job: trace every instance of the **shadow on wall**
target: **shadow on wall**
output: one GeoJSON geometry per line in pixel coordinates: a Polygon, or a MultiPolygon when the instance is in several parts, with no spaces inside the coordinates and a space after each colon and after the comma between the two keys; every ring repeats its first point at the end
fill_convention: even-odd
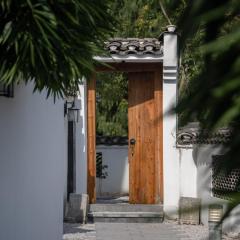
{"type": "Polygon", "coordinates": [[[79,106],[80,104],[80,110],[77,117],[75,117],[76,124],[75,139],[76,144],[76,148],[75,149],[76,153],[75,159],[76,157],[74,173],[75,179],[75,185],[76,193],[87,193],[87,148],[86,143],[87,145],[86,126],[87,121],[86,116],[86,94],[87,90],[86,82],[82,83],[84,84],[79,85],[79,90],[80,92],[78,97],[78,101],[80,101],[79,106]]]}
{"type": "Polygon", "coordinates": [[[83,99],[78,99],[80,107],[79,111],[71,110],[71,108],[68,109],[66,124],[67,134],[68,156],[67,165],[65,170],[67,177],[67,183],[65,187],[65,201],[65,205],[68,198],[69,200],[69,193],[86,193],[86,180],[87,176],[86,147],[84,121],[84,113],[85,109],[83,108],[84,103],[83,99]]]}
{"type": "Polygon", "coordinates": [[[219,200],[220,199],[214,198],[212,196],[211,188],[212,184],[212,176],[211,172],[212,166],[212,156],[215,155],[220,155],[224,154],[225,151],[222,145],[213,145],[203,144],[205,145],[200,145],[194,146],[193,151],[192,153],[194,162],[197,168],[197,195],[203,199],[203,202],[209,201],[211,204],[211,202],[219,200]]]}
{"type": "MultiPolygon", "coordinates": [[[[227,201],[219,198],[214,197],[212,193],[212,171],[213,155],[223,155],[226,151],[222,145],[201,144],[203,145],[196,145],[194,146],[192,154],[194,162],[197,168],[197,196],[202,199],[201,219],[202,223],[206,225],[208,224],[208,205],[215,203],[223,205],[225,211],[227,206],[227,201]]],[[[223,226],[225,231],[233,231],[237,226],[239,229],[240,220],[239,215],[240,217],[240,208],[234,211],[229,219],[225,221],[223,226]]]]}
{"type": "Polygon", "coordinates": [[[87,176],[87,148],[86,143],[87,141],[85,129],[86,123],[86,119],[84,119],[85,113],[84,102],[82,98],[81,100],[81,110],[79,118],[77,122],[76,123],[76,170],[76,192],[79,193],[87,193],[87,186],[86,182],[87,176]]]}
{"type": "Polygon", "coordinates": [[[27,240],[60,239],[62,234],[63,202],[64,167],[66,160],[66,135],[64,129],[64,117],[63,115],[64,103],[63,99],[56,99],[55,103],[52,97],[46,99],[47,91],[43,90],[42,93],[37,92],[33,93],[34,86],[32,82],[28,82],[28,84],[21,83],[15,86],[15,93],[14,98],[10,99],[1,97],[0,102],[0,110],[1,114],[0,121],[0,154],[1,152],[0,162],[0,239],[9,240],[17,240],[22,239],[27,240]]]}

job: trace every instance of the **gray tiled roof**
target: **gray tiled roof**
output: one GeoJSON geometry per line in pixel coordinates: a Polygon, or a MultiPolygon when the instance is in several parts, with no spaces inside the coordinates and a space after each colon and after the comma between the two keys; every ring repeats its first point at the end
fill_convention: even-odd
{"type": "Polygon", "coordinates": [[[177,142],[179,146],[185,146],[195,144],[223,144],[229,142],[231,138],[232,132],[233,131],[229,128],[220,128],[215,131],[211,133],[209,131],[205,130],[201,131],[198,123],[190,123],[184,127],[180,128],[177,134],[177,142]]]}
{"type": "Polygon", "coordinates": [[[113,38],[115,39],[111,39],[105,43],[106,49],[110,54],[115,54],[124,56],[133,54],[136,55],[144,55],[148,54],[152,55],[161,56],[163,53],[163,47],[162,42],[155,38],[141,38],[143,39],[137,38],[113,38]]]}

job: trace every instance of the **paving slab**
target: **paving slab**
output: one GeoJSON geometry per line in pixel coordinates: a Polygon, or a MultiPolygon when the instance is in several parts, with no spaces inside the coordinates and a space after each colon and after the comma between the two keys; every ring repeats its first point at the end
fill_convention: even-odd
{"type": "Polygon", "coordinates": [[[133,240],[191,240],[182,230],[174,228],[170,225],[155,223],[100,223],[96,223],[96,228],[97,236],[96,240],[133,240]]]}
{"type": "Polygon", "coordinates": [[[96,240],[96,236],[95,225],[93,224],[88,224],[70,223],[64,223],[63,236],[63,240],[96,240]]]}
{"type": "MultiPolygon", "coordinates": [[[[208,240],[208,227],[201,225],[179,225],[177,221],[166,221],[162,223],[107,223],[85,224],[87,225],[68,223],[64,223],[64,229],[63,240],[128,240],[208,240]]],[[[223,235],[223,240],[240,240],[239,236],[235,236],[223,235]]]]}

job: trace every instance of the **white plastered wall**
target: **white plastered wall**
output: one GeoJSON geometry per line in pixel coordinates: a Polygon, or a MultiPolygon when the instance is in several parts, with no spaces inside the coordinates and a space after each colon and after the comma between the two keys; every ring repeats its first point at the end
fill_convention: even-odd
{"type": "MultiPolygon", "coordinates": [[[[202,199],[201,219],[202,223],[206,225],[208,224],[208,205],[217,203],[223,205],[225,211],[227,206],[227,201],[214,197],[211,190],[212,186],[212,170],[211,172],[212,164],[212,155],[221,155],[226,152],[226,148],[222,145],[201,144],[203,145],[195,145],[193,152],[193,159],[197,166],[197,193],[198,197],[202,199]]],[[[240,207],[237,207],[230,215],[228,219],[224,221],[223,227],[224,231],[231,231],[240,232],[240,207]]]]}
{"type": "Polygon", "coordinates": [[[180,175],[180,197],[189,197],[196,198],[197,196],[197,168],[196,163],[193,158],[193,150],[190,146],[190,148],[178,148],[179,153],[180,175]]]}
{"type": "Polygon", "coordinates": [[[212,193],[211,189],[212,177],[211,171],[212,165],[212,156],[222,154],[223,152],[222,146],[221,145],[201,144],[203,145],[198,145],[194,146],[193,153],[193,160],[195,163],[197,167],[197,196],[201,199],[202,203],[201,218],[202,223],[207,224],[208,222],[208,204],[219,202],[223,202],[220,199],[212,197],[212,193]]]}
{"type": "Polygon", "coordinates": [[[164,208],[165,212],[168,216],[173,218],[177,218],[177,211],[180,194],[180,173],[179,156],[178,151],[176,148],[176,134],[177,118],[175,114],[171,115],[167,114],[170,109],[176,105],[177,97],[177,90],[178,68],[178,49],[177,34],[165,32],[163,37],[164,41],[163,73],[163,114],[164,112],[163,121],[163,163],[164,185],[164,208]]]}
{"type": "Polygon", "coordinates": [[[44,91],[40,94],[37,92],[33,94],[33,83],[15,85],[15,95],[13,99],[1,97],[0,100],[0,203],[0,239],[9,240],[58,240],[62,238],[63,222],[63,198],[65,169],[67,156],[66,151],[66,133],[64,127],[64,104],[63,100],[56,100],[55,105],[52,97],[46,98],[46,92],[44,91]]]}
{"type": "Polygon", "coordinates": [[[80,105],[81,107],[78,118],[78,122],[76,122],[76,193],[81,194],[86,194],[87,192],[87,134],[86,136],[87,130],[87,91],[86,80],[83,80],[82,84],[79,85],[79,93],[80,91],[78,98],[80,101],[80,105]]]}
{"type": "Polygon", "coordinates": [[[127,195],[129,192],[129,173],[128,150],[128,146],[110,146],[98,145],[96,148],[96,152],[102,152],[102,165],[106,165],[108,167],[102,171],[107,172],[107,175],[105,179],[101,179],[97,178],[96,181],[96,188],[97,196],[116,196],[127,195]]]}
{"type": "MultiPolygon", "coordinates": [[[[202,144],[200,145],[195,145],[189,148],[185,147],[177,148],[179,149],[180,169],[180,196],[187,197],[196,197],[201,199],[201,223],[207,226],[208,224],[208,208],[210,204],[219,204],[223,206],[225,211],[227,206],[227,201],[219,198],[214,197],[212,193],[212,157],[215,155],[221,155],[225,153],[226,149],[222,145],[206,144],[202,144]]],[[[239,215],[240,211],[240,206],[233,211],[228,219],[224,221],[223,228],[225,232],[229,231],[233,231],[240,232],[240,226],[239,228],[240,219],[239,215]]]]}

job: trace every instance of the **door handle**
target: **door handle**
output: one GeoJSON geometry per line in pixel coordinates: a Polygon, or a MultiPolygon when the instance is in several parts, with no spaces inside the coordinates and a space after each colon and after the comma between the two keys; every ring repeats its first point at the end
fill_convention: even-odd
{"type": "Polygon", "coordinates": [[[136,144],[136,140],[133,138],[131,138],[130,141],[130,145],[135,145],[136,144]]]}
{"type": "Polygon", "coordinates": [[[136,144],[136,140],[133,138],[131,138],[129,142],[130,143],[131,155],[133,158],[135,145],[136,144]]]}

